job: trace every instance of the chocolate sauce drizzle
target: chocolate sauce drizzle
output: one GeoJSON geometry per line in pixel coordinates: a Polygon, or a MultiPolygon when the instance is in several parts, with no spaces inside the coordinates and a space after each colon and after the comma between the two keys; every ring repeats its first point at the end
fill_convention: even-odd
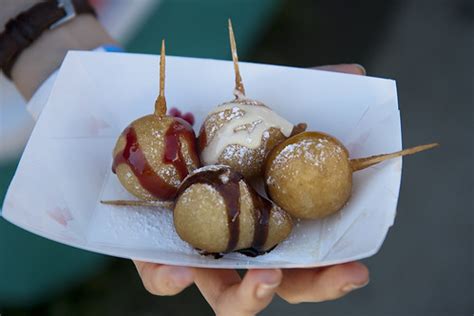
{"type": "MultiPolygon", "coordinates": [[[[138,140],[135,130],[131,125],[124,130],[122,134],[125,138],[126,142],[124,149],[116,154],[113,161],[112,170],[116,174],[116,168],[121,164],[127,164],[130,168],[138,180],[141,186],[157,199],[166,200],[173,200],[178,192],[176,187],[166,182],[163,178],[158,175],[148,162],[138,140]]],[[[199,165],[199,159],[196,152],[195,136],[191,126],[187,123],[180,119],[174,119],[173,123],[170,125],[165,134],[165,152],[162,160],[164,164],[171,164],[175,167],[181,181],[188,175],[188,169],[181,148],[181,138],[185,140],[188,146],[191,158],[196,165],[199,165]]]]}
{"type": "Polygon", "coordinates": [[[228,220],[229,238],[226,252],[230,252],[234,250],[237,245],[240,233],[239,223],[240,207],[240,191],[239,182],[244,178],[239,173],[231,172],[228,176],[228,181],[223,181],[223,179],[229,171],[228,169],[221,169],[217,170],[208,170],[196,173],[185,180],[180,186],[178,192],[178,196],[193,184],[207,184],[213,187],[222,197],[226,206],[228,220]]]}
{"type": "Polygon", "coordinates": [[[262,250],[266,241],[267,241],[268,235],[270,215],[271,210],[273,206],[271,202],[264,198],[259,196],[253,189],[249,187],[250,194],[252,198],[254,209],[254,236],[252,246],[257,252],[262,250]]]}
{"type": "Polygon", "coordinates": [[[247,256],[252,257],[256,257],[270,252],[274,249],[275,249],[277,245],[274,245],[274,246],[267,250],[258,250],[252,247],[239,250],[238,252],[247,256]]]}
{"type": "MultiPolygon", "coordinates": [[[[244,179],[242,175],[227,168],[222,169],[201,171],[187,178],[181,185],[178,192],[178,196],[193,184],[207,184],[213,187],[222,197],[226,206],[229,234],[228,244],[225,253],[234,251],[238,243],[240,234],[239,220],[240,212],[240,191],[239,182],[244,179]]],[[[261,197],[249,186],[248,187],[253,202],[254,212],[254,235],[251,247],[237,251],[239,252],[254,257],[272,250],[265,251],[264,246],[268,236],[270,213],[273,205],[270,201],[261,197]]],[[[203,255],[213,255],[216,259],[222,257],[222,254],[216,253],[211,253],[204,251],[199,251],[203,255]]]]}
{"type": "Polygon", "coordinates": [[[180,137],[184,138],[188,146],[191,159],[199,166],[199,159],[196,150],[196,140],[194,132],[191,126],[187,122],[180,118],[175,118],[173,122],[167,130],[165,134],[165,153],[163,159],[163,163],[168,164],[172,164],[176,169],[182,181],[189,173],[187,168],[186,161],[182,153],[180,137]]]}

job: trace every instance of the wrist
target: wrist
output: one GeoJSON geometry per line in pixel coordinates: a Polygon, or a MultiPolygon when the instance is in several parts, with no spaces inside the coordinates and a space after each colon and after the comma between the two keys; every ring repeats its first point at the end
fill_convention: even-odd
{"type": "Polygon", "coordinates": [[[88,50],[93,49],[104,44],[113,44],[115,42],[102,27],[95,17],[91,15],[80,15],[61,27],[47,31],[43,34],[29,47],[21,54],[12,69],[12,79],[20,92],[28,100],[45,79],[59,67],[68,50],[88,50]]]}
{"type": "MultiPolygon", "coordinates": [[[[26,99],[30,98],[43,81],[47,79],[51,73],[59,67],[68,50],[88,50],[93,49],[104,44],[115,44],[114,40],[110,37],[97,20],[92,14],[84,13],[78,15],[71,20],[55,28],[46,30],[39,35],[31,44],[22,50],[14,62],[11,63],[9,74],[12,80],[20,92],[26,99]]],[[[20,0],[18,5],[14,9],[10,8],[9,10],[13,16],[28,9],[27,4],[34,4],[34,0],[20,0]]],[[[0,18],[4,18],[4,13],[0,18]]],[[[82,12],[87,11],[83,9],[82,12]]]]}

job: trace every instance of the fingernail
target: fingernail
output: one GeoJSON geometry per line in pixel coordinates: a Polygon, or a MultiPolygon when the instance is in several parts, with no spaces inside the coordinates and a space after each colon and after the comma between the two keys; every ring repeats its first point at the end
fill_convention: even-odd
{"type": "Polygon", "coordinates": [[[261,299],[270,296],[279,285],[281,281],[281,274],[273,271],[270,272],[270,271],[261,275],[260,274],[260,278],[262,283],[258,285],[256,292],[256,294],[257,298],[261,299]]]}
{"type": "Polygon", "coordinates": [[[361,284],[359,284],[351,283],[346,285],[341,288],[341,291],[347,293],[353,291],[353,290],[361,288],[366,286],[369,282],[370,281],[367,281],[361,284]]]}
{"type": "Polygon", "coordinates": [[[169,272],[170,272],[171,278],[174,286],[180,287],[188,285],[193,279],[193,273],[191,269],[183,267],[172,267],[169,272]]]}
{"type": "Polygon", "coordinates": [[[366,75],[367,71],[366,73],[366,70],[362,65],[358,64],[354,63],[356,64],[352,64],[357,67],[358,67],[361,72],[362,75],[366,75]]]}

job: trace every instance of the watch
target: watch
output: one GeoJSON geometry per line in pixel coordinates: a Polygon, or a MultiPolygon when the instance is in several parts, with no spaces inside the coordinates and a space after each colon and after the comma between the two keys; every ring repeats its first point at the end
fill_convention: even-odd
{"type": "Polygon", "coordinates": [[[0,68],[7,77],[11,80],[11,71],[16,61],[22,52],[41,36],[43,32],[56,28],[72,19],[79,14],[91,14],[95,15],[95,11],[89,4],[87,0],[47,0],[38,3],[9,21],[5,26],[4,30],[0,35],[0,68]]]}

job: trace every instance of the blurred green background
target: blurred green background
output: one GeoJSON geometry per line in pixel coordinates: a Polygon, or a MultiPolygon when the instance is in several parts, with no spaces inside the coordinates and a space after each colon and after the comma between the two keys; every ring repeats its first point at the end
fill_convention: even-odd
{"type": "MultiPolygon", "coordinates": [[[[356,62],[365,65],[369,75],[397,79],[405,146],[437,141],[443,145],[440,149],[427,155],[411,157],[404,161],[404,173],[396,225],[390,232],[379,254],[364,261],[371,269],[371,283],[365,288],[337,301],[293,306],[277,298],[262,315],[467,315],[474,313],[473,292],[473,207],[472,138],[474,6],[472,1],[463,0],[443,1],[388,1],[235,0],[229,1],[207,0],[198,1],[166,0],[156,6],[124,45],[129,52],[158,53],[161,37],[168,39],[167,52],[174,55],[230,59],[226,24],[228,16],[232,18],[237,37],[241,60],[304,67],[326,64],[356,62]]],[[[211,315],[211,310],[194,286],[175,297],[155,297],[144,291],[131,261],[97,255],[60,245],[29,234],[0,219],[0,314],[9,315],[211,315]]],[[[0,198],[5,191],[17,165],[16,160],[0,164],[0,198]]]]}

